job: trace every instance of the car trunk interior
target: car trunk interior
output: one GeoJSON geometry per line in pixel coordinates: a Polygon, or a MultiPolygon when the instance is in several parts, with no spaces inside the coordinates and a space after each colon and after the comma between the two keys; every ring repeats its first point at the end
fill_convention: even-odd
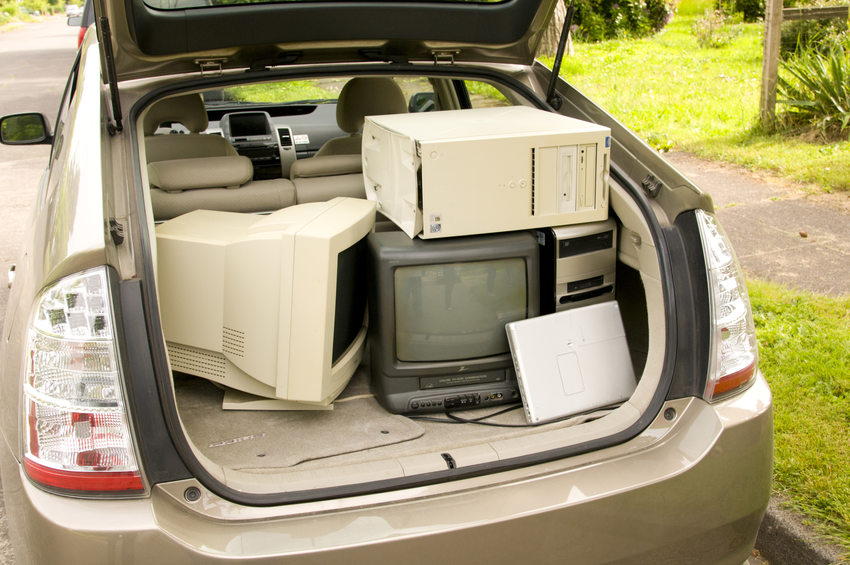
{"type": "MultiPolygon", "coordinates": [[[[454,419],[443,412],[410,415],[389,412],[376,398],[368,341],[361,361],[349,383],[334,401],[332,410],[241,410],[223,409],[224,386],[180,371],[171,358],[174,398],[183,432],[192,452],[208,474],[232,490],[255,494],[286,493],[372,484],[467,468],[498,470],[502,464],[513,464],[523,458],[600,440],[629,429],[647,412],[660,384],[665,353],[666,323],[659,261],[649,225],[629,191],[611,179],[607,216],[616,222],[616,289],[613,297],[618,305],[636,383],[632,396],[623,402],[538,425],[529,425],[521,402],[450,412],[454,419]]],[[[157,265],[159,286],[164,278],[161,263],[157,265]]],[[[399,229],[384,222],[380,230],[399,229]]]]}
{"type": "Polygon", "coordinates": [[[658,262],[649,231],[636,205],[622,188],[612,183],[611,212],[618,222],[617,282],[616,293],[638,386],[630,399],[621,405],[542,425],[528,426],[521,404],[486,408],[458,411],[452,414],[469,421],[484,416],[486,424],[454,421],[439,413],[416,418],[387,412],[371,393],[368,354],[332,409],[327,411],[226,410],[221,407],[225,389],[207,380],[175,371],[173,377],[176,405],[187,439],[204,468],[228,487],[247,492],[289,492],[372,482],[482,464],[491,464],[601,438],[629,427],[646,409],[660,379],[664,345],[664,321],[658,262]]]}

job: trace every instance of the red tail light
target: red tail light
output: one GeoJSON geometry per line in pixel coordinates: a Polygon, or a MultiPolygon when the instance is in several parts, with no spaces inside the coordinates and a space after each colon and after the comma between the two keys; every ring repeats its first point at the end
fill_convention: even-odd
{"type": "Polygon", "coordinates": [[[27,373],[24,385],[24,410],[26,417],[24,449],[24,467],[31,480],[53,490],[84,492],[144,492],[144,486],[135,453],[135,447],[126,407],[111,308],[111,300],[105,268],[98,268],[62,279],[43,293],[38,300],[30,329],[27,373]]]}
{"type": "Polygon", "coordinates": [[[743,389],[754,379],[757,370],[758,354],[753,316],[743,275],[728,238],[714,217],[702,211],[696,211],[709,279],[709,297],[712,324],[709,372],[704,397],[710,401],[743,389]]]}

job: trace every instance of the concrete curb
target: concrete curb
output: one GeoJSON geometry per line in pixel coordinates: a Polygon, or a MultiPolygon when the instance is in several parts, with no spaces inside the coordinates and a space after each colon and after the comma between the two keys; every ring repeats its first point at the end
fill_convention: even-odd
{"type": "Polygon", "coordinates": [[[770,565],[830,565],[850,562],[850,556],[838,546],[827,541],[810,526],[805,523],[804,518],[786,508],[786,500],[774,494],[771,498],[757,537],[756,546],[763,557],[769,561],[770,565]]]}

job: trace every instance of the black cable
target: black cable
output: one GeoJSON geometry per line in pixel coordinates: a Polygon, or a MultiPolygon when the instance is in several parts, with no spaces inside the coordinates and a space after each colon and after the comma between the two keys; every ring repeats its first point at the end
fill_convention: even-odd
{"type": "Polygon", "coordinates": [[[445,413],[446,418],[441,418],[430,416],[409,416],[411,419],[438,423],[453,424],[474,424],[494,427],[515,428],[521,428],[538,427],[543,425],[556,423],[583,416],[589,417],[582,423],[600,418],[607,414],[607,411],[616,408],[619,404],[610,405],[598,408],[582,413],[570,415],[543,423],[535,424],[530,423],[522,424],[512,424],[491,422],[483,421],[520,408],[522,404],[514,404],[495,412],[474,418],[463,418],[447,411],[445,413]],[[605,413],[594,417],[594,413],[605,411],[605,413]]]}
{"type": "Polygon", "coordinates": [[[477,418],[465,419],[454,416],[448,411],[445,412],[446,417],[450,419],[436,417],[434,416],[424,416],[414,415],[408,416],[410,419],[440,423],[454,424],[467,423],[478,423],[482,420],[494,417],[516,410],[522,406],[519,402],[500,409],[492,413],[483,415],[477,418]]]}

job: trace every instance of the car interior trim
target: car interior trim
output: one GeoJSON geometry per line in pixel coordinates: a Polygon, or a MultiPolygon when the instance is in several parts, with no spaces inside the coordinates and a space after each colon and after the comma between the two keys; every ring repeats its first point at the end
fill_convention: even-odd
{"type": "Polygon", "coordinates": [[[396,2],[288,2],[284,11],[279,4],[246,4],[173,10],[158,10],[150,7],[141,0],[126,0],[128,14],[132,14],[131,32],[143,53],[150,55],[165,55],[227,48],[237,44],[245,46],[280,43],[281,29],[287,29],[287,43],[310,41],[326,42],[354,40],[408,41],[412,37],[421,37],[430,41],[477,43],[500,45],[519,43],[525,36],[538,11],[538,5],[512,0],[491,4],[467,3],[396,2]],[[335,17],[326,16],[331,10],[335,17]]]}

